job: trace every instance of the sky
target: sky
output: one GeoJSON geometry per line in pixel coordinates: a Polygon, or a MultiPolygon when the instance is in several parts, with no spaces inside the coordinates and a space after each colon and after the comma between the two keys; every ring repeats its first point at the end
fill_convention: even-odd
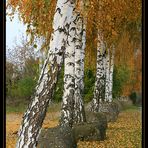
{"type": "MultiPolygon", "coordinates": [[[[11,22],[9,16],[6,16],[6,58],[8,59],[10,58],[9,53],[14,51],[15,49],[14,47],[17,45],[21,45],[21,41],[22,37],[22,35],[24,39],[28,38],[26,34],[27,25],[24,25],[23,22],[20,21],[17,12],[14,16],[14,17],[11,22]],[[12,49],[10,50],[9,51],[8,53],[8,48],[9,49],[12,49]]],[[[37,57],[38,57],[40,53],[39,52],[40,44],[39,40],[36,44],[38,45],[38,48],[34,49],[35,52],[37,57]]]]}
{"type": "Polygon", "coordinates": [[[19,20],[17,13],[16,15],[15,13],[14,18],[11,22],[8,16],[6,16],[6,49],[7,47],[9,48],[13,48],[14,45],[15,47],[15,43],[18,43],[19,45],[20,41],[20,36],[26,36],[25,30],[26,32],[26,26],[20,21],[19,20]]]}

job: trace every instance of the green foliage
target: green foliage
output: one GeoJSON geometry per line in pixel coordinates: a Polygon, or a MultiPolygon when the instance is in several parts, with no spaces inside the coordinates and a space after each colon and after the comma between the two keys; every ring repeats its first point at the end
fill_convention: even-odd
{"type": "Polygon", "coordinates": [[[6,96],[10,96],[11,95],[11,91],[12,87],[15,87],[15,81],[16,83],[19,78],[18,76],[19,74],[19,72],[17,66],[16,67],[13,63],[6,61],[6,96]]]}
{"type": "Polygon", "coordinates": [[[33,92],[34,89],[36,84],[36,81],[34,80],[30,77],[26,77],[21,79],[19,81],[13,85],[12,86],[9,90],[9,94],[8,92],[7,96],[15,101],[15,99],[21,99],[19,100],[24,99],[29,99],[29,98],[33,92]]]}
{"type": "Polygon", "coordinates": [[[13,89],[12,90],[12,97],[15,97],[26,98],[26,99],[32,95],[30,94],[32,94],[35,87],[36,81],[32,78],[28,76],[26,77],[22,78],[24,79],[19,80],[17,84],[16,83],[17,87],[13,89]]]}
{"type": "Polygon", "coordinates": [[[24,113],[27,108],[29,102],[25,100],[16,100],[18,101],[14,100],[15,101],[11,102],[6,101],[8,102],[6,106],[6,113],[24,113]]]}
{"type": "Polygon", "coordinates": [[[53,97],[55,102],[58,102],[62,100],[63,93],[64,83],[64,66],[63,66],[61,71],[58,77],[58,79],[55,90],[54,95],[53,97]]]}
{"type": "Polygon", "coordinates": [[[24,71],[23,72],[24,76],[28,77],[26,76],[28,76],[34,79],[38,79],[37,76],[38,78],[39,70],[39,65],[38,60],[36,60],[32,57],[28,58],[30,59],[26,59],[25,64],[24,71]]]}
{"type": "Polygon", "coordinates": [[[113,79],[113,98],[117,98],[117,97],[121,96],[124,85],[126,84],[129,79],[129,72],[130,72],[127,66],[123,65],[119,66],[117,69],[116,65],[114,68],[113,79]]]}
{"type": "Polygon", "coordinates": [[[84,83],[84,101],[87,102],[91,101],[93,97],[94,86],[95,82],[95,75],[93,71],[89,69],[87,69],[85,70],[84,83]]]}
{"type": "Polygon", "coordinates": [[[141,106],[142,102],[142,98],[141,94],[136,92],[132,92],[129,96],[129,97],[134,105],[136,105],[141,106]]]}
{"type": "Polygon", "coordinates": [[[137,95],[136,92],[132,92],[130,95],[130,99],[132,100],[133,104],[136,104],[137,95]]]}
{"type": "MultiPolygon", "coordinates": [[[[84,92],[83,97],[84,95],[84,100],[85,102],[89,102],[93,97],[94,86],[95,82],[95,76],[93,71],[89,69],[86,69],[85,72],[84,83],[85,87],[84,88],[84,92]]],[[[63,83],[64,75],[64,67],[62,67],[62,71],[60,73],[58,77],[58,79],[55,90],[54,95],[53,97],[55,102],[58,102],[62,100],[63,92],[64,81],[63,83]]]]}
{"type": "Polygon", "coordinates": [[[25,65],[22,70],[17,73],[14,73],[14,71],[9,71],[9,73],[6,73],[6,84],[7,82],[6,91],[6,98],[10,100],[14,100],[14,102],[18,100],[22,101],[22,99],[24,100],[28,100],[33,92],[34,89],[38,79],[38,71],[39,66],[37,61],[34,59],[27,59],[25,63],[25,65]],[[11,78],[9,78],[10,76],[8,75],[12,75],[15,74],[16,76],[15,78],[11,77],[11,78]]]}

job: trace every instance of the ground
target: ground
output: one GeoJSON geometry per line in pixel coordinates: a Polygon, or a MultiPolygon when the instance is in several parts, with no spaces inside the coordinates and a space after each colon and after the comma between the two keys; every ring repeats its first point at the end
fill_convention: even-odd
{"type": "MultiPolygon", "coordinates": [[[[107,134],[107,138],[105,141],[99,142],[79,142],[78,144],[78,148],[141,148],[142,133],[142,129],[141,110],[137,108],[136,109],[131,108],[133,109],[127,109],[119,114],[119,116],[116,122],[108,124],[107,134]]],[[[18,113],[7,113],[6,116],[6,147],[9,148],[15,148],[15,145],[17,137],[17,132],[19,128],[22,119],[22,115],[24,114],[18,113]]],[[[56,111],[48,112],[44,122],[43,124],[43,128],[53,127],[57,125],[58,124],[58,120],[60,113],[56,111]]]]}

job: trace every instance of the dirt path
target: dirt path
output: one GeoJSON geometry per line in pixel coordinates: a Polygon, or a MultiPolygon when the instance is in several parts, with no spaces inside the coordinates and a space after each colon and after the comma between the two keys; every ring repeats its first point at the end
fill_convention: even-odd
{"type": "MultiPolygon", "coordinates": [[[[114,123],[109,123],[108,125],[107,134],[107,138],[105,141],[99,142],[79,142],[78,144],[78,148],[141,148],[141,133],[142,135],[141,128],[141,113],[139,110],[135,110],[133,111],[127,111],[120,113],[118,118],[116,122],[114,123]]],[[[11,113],[6,115],[6,148],[15,148],[16,141],[17,137],[17,132],[19,128],[22,118],[22,114],[15,114],[11,113]]],[[[57,125],[58,123],[59,113],[57,112],[51,112],[53,113],[48,113],[43,124],[43,128],[53,127],[57,125]]]]}

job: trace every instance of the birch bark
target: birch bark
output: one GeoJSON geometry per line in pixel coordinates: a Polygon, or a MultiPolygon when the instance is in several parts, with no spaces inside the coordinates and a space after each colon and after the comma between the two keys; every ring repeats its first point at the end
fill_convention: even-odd
{"type": "Polygon", "coordinates": [[[77,13],[76,21],[76,34],[75,38],[76,42],[75,47],[75,92],[74,96],[75,100],[74,105],[74,123],[76,123],[85,122],[86,120],[85,116],[84,105],[82,93],[84,85],[83,81],[84,73],[84,56],[85,40],[85,34],[83,34],[85,30],[83,30],[83,18],[79,15],[81,14],[77,13]]]}
{"type": "Polygon", "coordinates": [[[75,84],[75,43],[76,27],[75,23],[76,17],[74,14],[71,18],[71,21],[68,33],[68,37],[66,45],[65,57],[64,66],[64,89],[63,96],[62,107],[61,114],[60,125],[63,126],[68,124],[71,128],[73,124],[73,118],[74,106],[74,102],[75,84]]]}
{"type": "Polygon", "coordinates": [[[82,26],[83,27],[82,34],[82,42],[81,57],[81,63],[82,61],[81,66],[81,92],[83,96],[84,86],[84,63],[85,55],[86,41],[86,23],[85,19],[83,19],[82,26]]]}
{"type": "Polygon", "coordinates": [[[106,74],[105,87],[105,102],[110,102],[109,97],[109,95],[110,91],[109,93],[110,89],[109,91],[110,87],[110,52],[108,48],[106,55],[106,65],[105,63],[106,74]]]}
{"type": "Polygon", "coordinates": [[[63,55],[65,47],[65,42],[67,38],[67,34],[66,29],[69,26],[72,13],[75,7],[75,0],[58,0],[57,3],[54,19],[53,24],[53,32],[51,38],[49,51],[46,59],[43,66],[34,94],[31,97],[32,100],[28,107],[28,108],[23,117],[23,119],[19,132],[18,140],[17,141],[16,148],[36,148],[38,139],[43,121],[44,120],[49,101],[51,100],[53,92],[54,87],[57,80],[57,76],[61,68],[61,66],[63,62],[63,55]]]}
{"type": "MultiPolygon", "coordinates": [[[[83,96],[84,84],[84,63],[85,55],[86,41],[86,29],[87,21],[85,17],[83,15],[82,22],[82,42],[81,57],[81,78],[82,76],[81,81],[81,90],[83,96]]],[[[86,1],[85,0],[81,0],[80,3],[80,9],[82,12],[83,14],[85,10],[85,8],[86,1]]]]}
{"type": "Polygon", "coordinates": [[[97,56],[97,63],[96,78],[94,91],[94,95],[93,99],[91,103],[91,108],[90,110],[94,112],[99,112],[99,103],[104,101],[105,95],[105,70],[104,63],[105,51],[103,39],[99,33],[98,34],[98,41],[97,56]]]}
{"type": "Polygon", "coordinates": [[[112,93],[113,87],[113,77],[114,63],[114,57],[115,53],[115,49],[113,46],[112,51],[111,59],[110,66],[110,74],[109,78],[110,76],[109,81],[110,84],[109,85],[109,101],[111,102],[113,99],[112,93]]]}

